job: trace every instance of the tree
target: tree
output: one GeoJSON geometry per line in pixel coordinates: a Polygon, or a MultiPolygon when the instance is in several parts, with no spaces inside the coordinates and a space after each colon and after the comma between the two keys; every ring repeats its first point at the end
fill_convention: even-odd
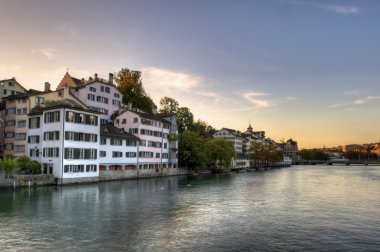
{"type": "Polygon", "coordinates": [[[179,132],[183,132],[186,130],[190,130],[193,124],[193,115],[189,108],[185,107],[181,107],[177,109],[176,117],[177,121],[177,124],[179,132]]]}
{"type": "Polygon", "coordinates": [[[164,115],[175,114],[176,114],[177,111],[179,107],[179,103],[175,99],[168,97],[164,97],[160,99],[160,104],[161,108],[159,109],[159,113],[164,115]]]}
{"type": "Polygon", "coordinates": [[[0,162],[0,166],[5,172],[6,176],[10,176],[13,172],[18,166],[18,161],[9,156],[5,156],[2,161],[1,159],[0,162]]]}
{"type": "Polygon", "coordinates": [[[20,169],[27,170],[32,173],[35,174],[40,174],[41,172],[41,164],[36,161],[32,161],[29,157],[25,156],[24,156],[17,158],[18,165],[20,169]]]}
{"type": "Polygon", "coordinates": [[[205,146],[204,142],[197,133],[187,130],[180,134],[179,149],[180,149],[179,154],[179,161],[182,166],[188,167],[193,169],[197,169],[205,163],[207,159],[205,146]]]}
{"type": "Polygon", "coordinates": [[[141,72],[139,71],[130,70],[127,68],[122,68],[117,74],[115,80],[118,86],[119,91],[123,94],[123,104],[127,104],[131,103],[133,107],[147,111],[151,112],[154,103],[147,93],[145,91],[142,83],[141,76],[141,72]]]}
{"type": "Polygon", "coordinates": [[[207,159],[208,163],[210,163],[214,166],[219,167],[219,162],[222,166],[222,167],[226,169],[230,167],[232,160],[235,156],[235,151],[232,142],[228,141],[224,139],[217,138],[215,139],[210,139],[206,140],[207,159]]]}

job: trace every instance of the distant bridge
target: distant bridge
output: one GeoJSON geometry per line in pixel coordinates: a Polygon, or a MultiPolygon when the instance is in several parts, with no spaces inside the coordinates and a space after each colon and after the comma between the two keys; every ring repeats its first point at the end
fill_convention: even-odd
{"type": "Polygon", "coordinates": [[[302,160],[294,161],[293,165],[313,165],[322,164],[331,165],[335,164],[348,165],[379,165],[380,167],[380,161],[376,160],[359,160],[339,159],[332,159],[330,160],[302,160]]]}

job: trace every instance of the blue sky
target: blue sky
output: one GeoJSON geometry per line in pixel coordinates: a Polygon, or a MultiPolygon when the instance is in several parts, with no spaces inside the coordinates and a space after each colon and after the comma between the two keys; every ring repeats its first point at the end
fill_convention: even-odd
{"type": "Polygon", "coordinates": [[[204,120],[217,128],[227,127],[245,131],[250,120],[255,130],[265,130],[269,136],[276,140],[292,138],[298,140],[301,147],[312,147],[333,146],[341,144],[379,142],[380,68],[380,2],[363,0],[349,1],[264,0],[260,1],[70,1],[24,0],[16,1],[0,0],[0,8],[2,41],[0,45],[0,78],[16,77],[26,88],[42,89],[45,81],[57,85],[68,68],[73,76],[86,78],[96,73],[107,78],[109,72],[116,72],[123,67],[142,71],[144,87],[157,103],[162,96],[169,96],[178,100],[181,106],[188,106],[197,118],[204,120]]]}

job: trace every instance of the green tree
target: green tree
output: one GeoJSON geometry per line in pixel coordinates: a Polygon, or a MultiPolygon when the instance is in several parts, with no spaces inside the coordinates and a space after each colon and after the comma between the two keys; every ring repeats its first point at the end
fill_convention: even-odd
{"type": "Polygon", "coordinates": [[[208,163],[214,164],[217,168],[219,163],[221,164],[224,169],[226,169],[230,167],[232,160],[235,156],[235,151],[232,142],[228,141],[224,139],[216,138],[218,139],[210,139],[206,140],[206,151],[207,159],[208,163]]]}
{"type": "Polygon", "coordinates": [[[18,164],[17,160],[16,160],[9,156],[5,156],[2,161],[1,159],[0,162],[0,167],[4,170],[6,175],[9,176],[13,173],[14,170],[18,168],[18,164]]]}
{"type": "Polygon", "coordinates": [[[179,103],[175,99],[168,97],[164,97],[160,99],[160,106],[159,113],[164,115],[175,114],[176,114],[177,111],[179,107],[179,103]]]}
{"type": "Polygon", "coordinates": [[[41,164],[36,161],[32,161],[30,158],[26,156],[22,156],[17,159],[18,165],[18,166],[20,169],[29,170],[31,173],[36,174],[40,174],[41,172],[41,164]]]}
{"type": "Polygon", "coordinates": [[[123,96],[123,104],[127,104],[131,103],[133,107],[147,111],[151,112],[154,103],[147,93],[145,91],[142,83],[141,76],[141,72],[128,69],[129,68],[122,68],[116,75],[115,81],[119,90],[123,96]]]}
{"type": "Polygon", "coordinates": [[[205,144],[203,140],[199,136],[196,132],[186,130],[180,135],[179,140],[179,162],[181,166],[187,167],[196,170],[202,166],[206,162],[207,158],[205,144]]]}
{"type": "Polygon", "coordinates": [[[184,132],[185,130],[189,130],[192,128],[193,122],[193,118],[194,118],[193,114],[188,107],[181,107],[177,109],[176,118],[179,132],[184,132]]]}

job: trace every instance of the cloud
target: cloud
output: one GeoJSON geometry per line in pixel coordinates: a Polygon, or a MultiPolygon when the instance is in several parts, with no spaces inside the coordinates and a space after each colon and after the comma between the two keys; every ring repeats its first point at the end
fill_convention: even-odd
{"type": "Polygon", "coordinates": [[[274,101],[270,99],[265,99],[264,97],[270,96],[270,94],[257,92],[247,92],[241,95],[244,99],[245,99],[250,103],[252,104],[254,109],[259,109],[272,107],[274,105],[274,101]]]}
{"type": "Polygon", "coordinates": [[[338,104],[334,104],[327,106],[330,108],[336,108],[349,107],[348,110],[350,111],[354,111],[358,110],[352,107],[353,106],[358,106],[363,105],[375,100],[380,100],[380,96],[369,96],[365,97],[362,97],[350,102],[338,104]]]}
{"type": "Polygon", "coordinates": [[[358,105],[365,104],[373,100],[377,100],[380,99],[380,96],[366,96],[368,97],[363,97],[358,99],[354,101],[354,104],[358,105]]]}
{"type": "Polygon", "coordinates": [[[354,96],[359,94],[361,92],[358,90],[349,90],[342,93],[346,96],[354,96]]]}
{"type": "MultiPolygon", "coordinates": [[[[50,48],[43,48],[45,49],[40,49],[36,50],[39,53],[43,55],[49,59],[50,60],[52,60],[56,58],[59,51],[58,49],[50,48]]],[[[33,50],[34,53],[36,51],[34,50],[33,50]]]]}
{"type": "Polygon", "coordinates": [[[311,2],[299,0],[282,0],[281,2],[294,5],[301,5],[308,6],[325,10],[337,13],[338,14],[357,14],[360,10],[357,6],[350,4],[345,4],[325,3],[321,3],[311,2]]]}
{"type": "Polygon", "coordinates": [[[202,78],[197,76],[178,71],[174,71],[152,67],[142,68],[142,77],[144,84],[150,86],[151,88],[169,91],[173,90],[178,91],[190,92],[193,89],[199,86],[201,82],[202,78]]]}
{"type": "Polygon", "coordinates": [[[206,98],[211,98],[216,102],[223,101],[221,100],[225,100],[228,99],[223,96],[219,94],[212,92],[204,91],[206,92],[197,92],[194,94],[201,96],[208,97],[206,98]]]}

